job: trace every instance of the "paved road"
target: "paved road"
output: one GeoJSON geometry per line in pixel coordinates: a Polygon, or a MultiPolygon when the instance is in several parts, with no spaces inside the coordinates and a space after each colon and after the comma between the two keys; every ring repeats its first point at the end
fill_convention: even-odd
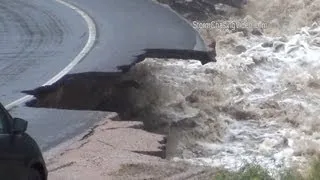
{"type": "MultiPolygon", "coordinates": [[[[72,61],[87,43],[89,30],[85,21],[77,12],[53,0],[0,0],[0,101],[7,104],[23,96],[19,91],[39,87],[60,71],[72,61]]],[[[171,48],[204,50],[204,45],[195,31],[183,20],[168,9],[155,4],[148,0],[137,0],[133,1],[127,0],[69,0],[68,2],[75,5],[84,11],[94,20],[97,30],[97,39],[94,46],[86,57],[72,69],[70,73],[88,72],[97,71],[104,72],[115,71],[118,65],[129,61],[144,48],[171,48]]],[[[27,108],[22,105],[11,110],[12,115],[26,118],[29,122],[29,128],[28,132],[36,138],[41,147],[45,150],[83,131],[108,113],[103,112],[52,110],[54,109],[39,109],[27,108]]]]}
{"type": "Polygon", "coordinates": [[[69,8],[50,0],[43,1],[41,0],[0,0],[0,91],[0,98],[2,103],[6,104],[22,96],[20,91],[24,89],[28,89],[40,86],[62,69],[81,51],[87,40],[88,36],[87,34],[88,30],[85,22],[77,13],[69,8]]]}
{"type": "Polygon", "coordinates": [[[117,65],[124,63],[126,64],[129,60],[133,59],[133,55],[139,54],[143,48],[163,48],[192,49],[195,47],[199,50],[203,50],[204,46],[201,38],[197,37],[195,31],[190,25],[168,9],[154,3],[149,0],[89,0],[73,0],[72,3],[85,10],[94,20],[97,26],[98,38],[96,45],[86,59],[73,69],[72,73],[95,71],[115,71],[117,65]]]}

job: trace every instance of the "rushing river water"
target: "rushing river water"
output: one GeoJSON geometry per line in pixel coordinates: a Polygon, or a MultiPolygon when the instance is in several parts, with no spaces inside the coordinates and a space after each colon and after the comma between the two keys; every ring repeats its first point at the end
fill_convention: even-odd
{"type": "Polygon", "coordinates": [[[275,38],[267,37],[251,38],[241,43],[247,47],[247,51],[237,55],[229,55],[219,58],[217,63],[210,66],[231,81],[226,81],[220,90],[231,94],[228,98],[230,105],[249,115],[243,119],[230,118],[227,111],[216,115],[222,121],[229,120],[227,133],[222,143],[208,144],[202,144],[210,150],[212,155],[208,157],[204,157],[188,160],[194,163],[215,166],[222,166],[231,169],[236,169],[245,163],[256,163],[270,170],[274,170],[297,165],[303,165],[313,155],[319,153],[320,140],[320,27],[315,23],[310,27],[305,27],[295,34],[291,36],[275,38]],[[231,93],[236,89],[238,93],[231,93]]]}

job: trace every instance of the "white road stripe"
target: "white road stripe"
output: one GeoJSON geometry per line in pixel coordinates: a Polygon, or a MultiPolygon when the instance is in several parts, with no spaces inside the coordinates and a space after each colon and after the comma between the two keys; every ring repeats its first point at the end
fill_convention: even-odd
{"type": "MultiPolygon", "coordinates": [[[[49,80],[44,84],[42,86],[50,85],[54,83],[64,76],[83,59],[90,51],[93,47],[96,40],[96,35],[97,35],[95,23],[94,22],[90,16],[82,10],[73,5],[66,2],[62,0],[55,0],[55,1],[68,7],[75,11],[82,16],[82,17],[86,22],[88,27],[89,33],[88,40],[85,46],[79,54],[73,59],[71,63],[70,63],[60,72],[49,80]]],[[[34,97],[30,95],[27,95],[6,105],[5,108],[8,110],[12,109],[12,108],[32,99],[34,97]]]]}

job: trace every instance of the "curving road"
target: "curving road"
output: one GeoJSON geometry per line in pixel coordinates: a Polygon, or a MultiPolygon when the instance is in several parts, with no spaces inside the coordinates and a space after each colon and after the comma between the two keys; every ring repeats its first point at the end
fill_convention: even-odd
{"type": "MultiPolygon", "coordinates": [[[[4,104],[8,104],[22,97],[21,90],[32,89],[40,86],[56,75],[78,56],[88,42],[89,32],[88,25],[81,15],[73,9],[53,0],[0,0],[0,101],[4,104]]],[[[95,43],[89,53],[68,73],[74,73],[98,71],[103,72],[116,71],[116,66],[130,62],[134,55],[139,54],[143,48],[168,48],[205,50],[204,43],[196,32],[190,25],[168,9],[154,3],[149,0],[137,0],[133,1],[127,0],[69,0],[68,3],[73,4],[83,10],[94,20],[97,33],[95,43]]],[[[29,121],[29,133],[36,138],[43,150],[50,148],[82,132],[108,113],[104,112],[74,111],[47,109],[32,109],[21,105],[10,110],[13,115],[21,117],[29,121]]]]}
{"type": "Polygon", "coordinates": [[[1,0],[0,7],[0,96],[2,104],[7,104],[22,96],[20,92],[23,89],[33,88],[41,85],[48,80],[67,65],[81,50],[86,42],[88,37],[87,33],[88,31],[87,26],[83,19],[76,12],[65,6],[52,1],[30,0],[26,1],[20,0],[1,0]]]}

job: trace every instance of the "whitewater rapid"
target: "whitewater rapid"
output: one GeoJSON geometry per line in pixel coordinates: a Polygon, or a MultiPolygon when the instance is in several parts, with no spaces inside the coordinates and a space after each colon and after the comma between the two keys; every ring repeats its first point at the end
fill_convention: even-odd
{"type": "Polygon", "coordinates": [[[232,169],[237,169],[247,163],[255,163],[272,171],[295,166],[303,167],[313,155],[319,154],[320,148],[320,27],[316,22],[310,27],[304,27],[293,36],[283,36],[274,38],[265,36],[257,37],[243,38],[240,43],[248,50],[238,55],[228,55],[218,57],[218,62],[207,66],[217,71],[221,79],[227,79],[218,90],[229,95],[226,100],[230,107],[249,115],[242,117],[231,116],[228,110],[215,115],[219,120],[229,122],[226,134],[223,138],[223,142],[211,143],[200,143],[204,148],[209,149],[211,153],[209,157],[200,157],[186,160],[192,163],[232,169]]]}

